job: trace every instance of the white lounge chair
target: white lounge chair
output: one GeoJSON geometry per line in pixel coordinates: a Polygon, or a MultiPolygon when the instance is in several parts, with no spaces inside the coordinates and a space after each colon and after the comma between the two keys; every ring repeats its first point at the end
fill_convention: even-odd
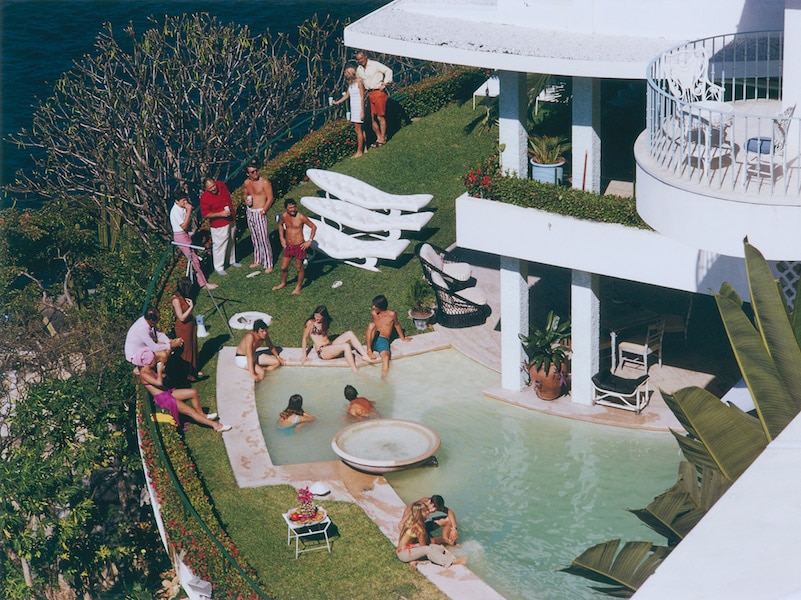
{"type": "MultiPolygon", "coordinates": [[[[314,252],[319,251],[332,259],[341,260],[347,264],[372,271],[378,272],[379,270],[376,265],[378,259],[395,260],[400,256],[409,244],[409,240],[369,241],[350,236],[318,220],[310,219],[316,225],[317,229],[311,248],[314,252]],[[363,262],[354,262],[359,260],[363,262]]],[[[310,237],[310,230],[307,226],[303,228],[306,237],[310,237]]],[[[309,260],[314,260],[314,255],[309,260]]]]}
{"type": "Polygon", "coordinates": [[[333,199],[308,196],[301,198],[301,204],[341,231],[345,226],[356,231],[352,236],[357,237],[368,235],[377,239],[388,240],[396,240],[400,238],[402,230],[413,231],[419,231],[430,221],[434,213],[429,211],[409,214],[390,215],[370,210],[355,204],[333,199]],[[385,236],[371,232],[388,232],[385,236]]]}
{"type": "Polygon", "coordinates": [[[416,212],[428,204],[434,197],[430,194],[419,194],[405,195],[391,194],[378,189],[358,179],[342,174],[330,171],[315,169],[308,169],[306,173],[310,180],[326,193],[326,197],[332,197],[373,210],[398,211],[416,212]]]}

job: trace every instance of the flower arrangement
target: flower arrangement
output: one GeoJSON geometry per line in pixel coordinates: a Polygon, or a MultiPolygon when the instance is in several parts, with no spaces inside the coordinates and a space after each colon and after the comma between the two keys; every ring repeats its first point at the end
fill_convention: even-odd
{"type": "Polygon", "coordinates": [[[313,496],[309,490],[308,486],[298,489],[297,497],[298,501],[302,504],[306,504],[313,501],[313,496]]]}
{"type": "Polygon", "coordinates": [[[470,170],[463,178],[466,189],[471,196],[483,198],[490,198],[494,183],[492,178],[500,175],[499,155],[495,154],[487,158],[482,164],[475,168],[470,170]]]}

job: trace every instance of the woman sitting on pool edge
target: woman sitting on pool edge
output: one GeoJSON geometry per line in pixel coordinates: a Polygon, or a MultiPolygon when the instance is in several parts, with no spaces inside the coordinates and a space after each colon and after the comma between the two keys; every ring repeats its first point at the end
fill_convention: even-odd
{"type": "Polygon", "coordinates": [[[308,337],[312,339],[313,349],[320,359],[327,360],[333,359],[343,355],[348,364],[353,372],[358,372],[352,352],[354,348],[366,362],[376,362],[376,359],[370,359],[363,345],[351,330],[337,336],[332,341],[329,337],[331,318],[325,305],[320,305],[314,311],[312,315],[305,323],[302,340],[302,363],[307,360],[308,337]]]}
{"type": "Polygon", "coordinates": [[[304,423],[313,421],[315,418],[311,415],[305,412],[302,407],[303,400],[301,395],[297,394],[293,394],[289,399],[288,405],[280,414],[277,424],[279,428],[291,428],[304,423]]]}
{"type": "MultiPolygon", "coordinates": [[[[425,521],[426,530],[429,535],[438,529],[442,528],[441,536],[433,537],[431,539],[434,543],[438,543],[457,546],[458,534],[458,530],[456,522],[455,514],[452,510],[445,506],[443,497],[439,495],[433,495],[429,497],[424,497],[415,502],[425,505],[427,510],[425,521]]],[[[408,505],[405,509],[401,521],[401,525],[410,513],[412,505],[408,505]]]]}
{"type": "Polygon", "coordinates": [[[407,515],[401,521],[399,539],[396,552],[399,559],[404,562],[409,563],[413,568],[417,569],[417,560],[427,559],[436,564],[447,568],[453,564],[466,564],[466,558],[457,558],[443,546],[438,544],[430,544],[425,525],[425,519],[428,514],[428,507],[423,502],[416,502],[411,505],[407,515]]]}

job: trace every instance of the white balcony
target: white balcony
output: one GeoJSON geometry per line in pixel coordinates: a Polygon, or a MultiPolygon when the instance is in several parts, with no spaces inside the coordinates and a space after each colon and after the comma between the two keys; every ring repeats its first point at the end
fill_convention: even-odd
{"type": "Polygon", "coordinates": [[[801,220],[801,118],[789,116],[788,107],[782,105],[783,36],[781,32],[764,32],[708,38],[669,50],[653,60],[649,67],[647,127],[636,143],[638,212],[658,232],[693,246],[741,257],[743,237],[747,237],[771,259],[800,259],[801,249],[796,227],[801,220]]]}

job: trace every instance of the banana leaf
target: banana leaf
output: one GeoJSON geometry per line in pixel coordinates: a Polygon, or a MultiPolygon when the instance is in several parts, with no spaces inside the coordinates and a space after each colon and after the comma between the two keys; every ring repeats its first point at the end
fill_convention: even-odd
{"type": "Polygon", "coordinates": [[[612,586],[608,588],[593,588],[608,595],[619,596],[635,592],[653,572],[670,551],[667,547],[653,545],[651,542],[626,542],[618,554],[621,539],[616,539],[593,546],[572,561],[571,565],[559,570],[612,586]]]}
{"type": "Polygon", "coordinates": [[[787,305],[769,267],[762,254],[754,247],[746,242],[745,247],[746,268],[756,322],[766,348],[772,359],[788,393],[792,399],[794,415],[801,411],[801,351],[787,313],[787,305]]]}
{"type": "MultiPolygon", "coordinates": [[[[716,300],[723,323],[729,337],[733,351],[747,386],[751,394],[761,423],[769,440],[773,440],[798,413],[794,400],[790,395],[760,335],[738,305],[723,295],[717,294],[716,300]]],[[[786,315],[782,309],[787,325],[786,315]]]]}
{"type": "Polygon", "coordinates": [[[793,331],[797,343],[801,348],[801,302],[798,302],[798,298],[801,297],[801,277],[799,277],[796,287],[793,308],[790,314],[790,318],[793,331]]]}
{"type": "Polygon", "coordinates": [[[662,393],[665,402],[692,437],[683,436],[673,431],[687,460],[699,467],[717,468],[727,480],[734,481],[746,469],[768,444],[768,440],[764,433],[756,430],[749,421],[750,417],[741,411],[734,411],[708,391],[698,387],[689,387],[677,391],[673,394],[662,393]]]}
{"type": "Polygon", "coordinates": [[[700,480],[696,466],[682,460],[679,466],[677,481],[669,490],[657,497],[644,509],[629,510],[654,531],[667,538],[669,547],[672,547],[685,537],[729,487],[730,483],[723,479],[719,471],[707,468],[702,469],[700,480]]]}

